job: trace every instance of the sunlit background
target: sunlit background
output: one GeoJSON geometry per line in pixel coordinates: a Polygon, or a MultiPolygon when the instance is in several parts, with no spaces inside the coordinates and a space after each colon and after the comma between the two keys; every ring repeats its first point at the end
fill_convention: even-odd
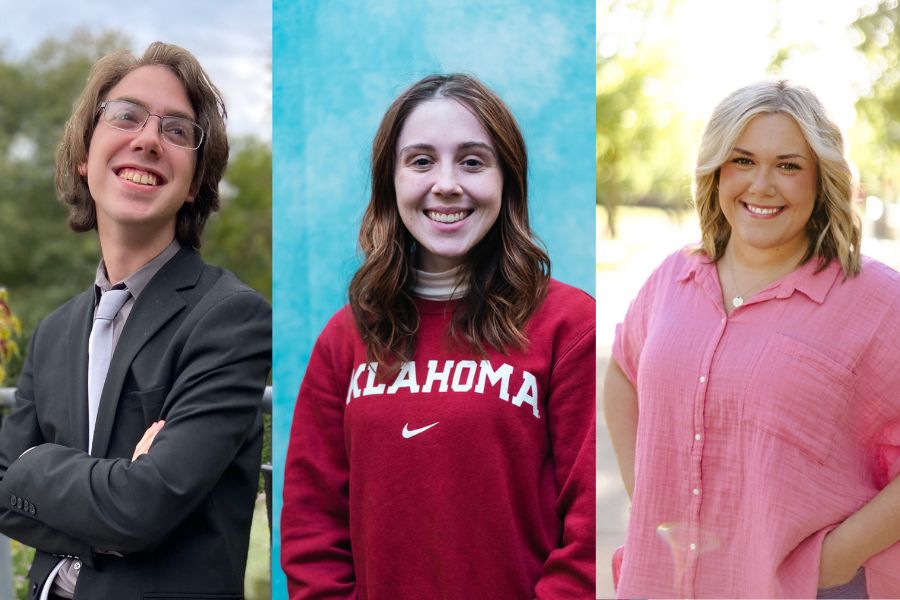
{"type": "MultiPolygon", "coordinates": [[[[900,188],[900,80],[897,2],[784,0],[760,0],[753,2],[690,0],[601,0],[597,7],[597,217],[598,384],[608,360],[615,328],[642,284],[664,257],[682,246],[699,240],[699,228],[691,209],[691,176],[702,129],[714,106],[734,89],[761,79],[785,78],[815,91],[846,136],[848,157],[860,183],[857,206],[864,225],[863,253],[900,268],[900,188]]],[[[613,549],[624,541],[628,504],[604,426],[598,434],[598,596],[612,597],[610,558],[613,549]]]]}

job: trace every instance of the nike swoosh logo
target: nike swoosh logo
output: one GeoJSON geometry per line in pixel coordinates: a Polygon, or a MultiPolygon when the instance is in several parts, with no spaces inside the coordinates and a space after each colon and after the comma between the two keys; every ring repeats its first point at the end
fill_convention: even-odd
{"type": "Polygon", "coordinates": [[[404,425],[402,433],[403,438],[408,439],[420,434],[424,432],[438,424],[440,422],[436,422],[429,425],[416,429],[410,430],[408,427],[408,423],[404,425]]]}

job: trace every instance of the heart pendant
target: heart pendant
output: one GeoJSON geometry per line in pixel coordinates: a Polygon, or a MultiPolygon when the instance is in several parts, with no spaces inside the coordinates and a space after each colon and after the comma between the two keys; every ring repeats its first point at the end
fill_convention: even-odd
{"type": "Polygon", "coordinates": [[[733,298],[731,302],[734,308],[738,308],[739,307],[744,303],[744,300],[742,296],[738,295],[734,297],[733,298]]]}

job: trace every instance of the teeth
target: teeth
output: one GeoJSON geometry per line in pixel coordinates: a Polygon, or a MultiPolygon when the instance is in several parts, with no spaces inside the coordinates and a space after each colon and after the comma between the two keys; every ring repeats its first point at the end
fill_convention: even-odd
{"type": "Polygon", "coordinates": [[[131,182],[147,185],[155,186],[158,182],[157,176],[151,173],[129,168],[125,168],[118,173],[118,177],[131,182]]]}
{"type": "Polygon", "coordinates": [[[442,223],[454,223],[463,219],[468,215],[468,211],[463,211],[455,213],[447,214],[434,211],[426,211],[426,215],[433,220],[442,223]]]}
{"type": "Polygon", "coordinates": [[[776,214],[780,209],[780,207],[760,207],[749,204],[745,204],[751,213],[764,216],[776,214]]]}

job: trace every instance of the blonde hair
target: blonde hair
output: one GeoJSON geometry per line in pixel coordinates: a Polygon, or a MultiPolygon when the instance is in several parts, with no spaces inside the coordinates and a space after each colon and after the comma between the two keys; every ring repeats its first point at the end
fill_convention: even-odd
{"type": "Polygon", "coordinates": [[[701,251],[716,261],[724,254],[731,232],[718,201],[718,185],[721,166],[729,157],[739,136],[752,119],[762,114],[782,113],[794,119],[815,156],[817,164],[817,187],[814,208],[806,227],[810,244],[803,258],[804,263],[814,257],[821,259],[820,270],[832,260],[838,260],[846,277],[858,274],[860,267],[861,226],[852,206],[853,191],[852,174],[843,152],[843,139],[839,129],[828,117],[822,104],[809,89],[782,80],[753,83],[732,93],[715,108],[701,140],[694,180],[694,201],[700,220],[702,234],[701,251]]]}

